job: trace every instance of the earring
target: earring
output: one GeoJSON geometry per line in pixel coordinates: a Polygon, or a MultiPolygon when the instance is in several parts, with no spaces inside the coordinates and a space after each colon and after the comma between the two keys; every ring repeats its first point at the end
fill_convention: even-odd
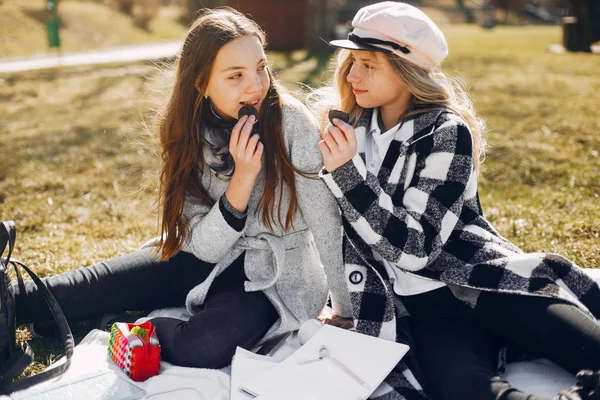
{"type": "Polygon", "coordinates": [[[208,99],[209,96],[207,95],[209,94],[205,94],[204,97],[206,99],[208,99]]]}

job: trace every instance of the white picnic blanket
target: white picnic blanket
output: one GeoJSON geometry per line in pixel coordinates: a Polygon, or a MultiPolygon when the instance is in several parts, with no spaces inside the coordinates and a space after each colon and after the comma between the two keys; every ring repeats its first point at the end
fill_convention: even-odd
{"type": "MultiPolygon", "coordinates": [[[[133,400],[140,399],[163,400],[171,399],[184,400],[229,400],[230,386],[230,367],[217,370],[178,367],[162,362],[159,375],[140,383],[131,381],[112,361],[106,352],[109,334],[98,330],[93,330],[76,346],[71,368],[62,376],[54,380],[14,394],[9,397],[1,396],[0,399],[55,400],[85,399],[90,400],[133,400]]],[[[559,391],[567,388],[575,383],[575,377],[548,360],[540,359],[534,361],[509,364],[504,376],[513,386],[523,391],[541,396],[552,397],[559,391]]],[[[300,347],[296,334],[293,334],[272,357],[280,362],[300,347]]],[[[184,316],[179,309],[157,311],[154,315],[184,316]]],[[[587,270],[600,283],[600,270],[587,270]]]]}
{"type": "Polygon", "coordinates": [[[225,371],[179,367],[162,362],[160,373],[144,382],[135,382],[128,378],[111,359],[107,353],[109,333],[94,329],[76,346],[71,366],[65,374],[54,380],[11,395],[10,399],[47,400],[68,400],[72,399],[101,400],[130,400],[141,399],[164,400],[170,399],[187,400],[228,400],[230,376],[225,371]]]}

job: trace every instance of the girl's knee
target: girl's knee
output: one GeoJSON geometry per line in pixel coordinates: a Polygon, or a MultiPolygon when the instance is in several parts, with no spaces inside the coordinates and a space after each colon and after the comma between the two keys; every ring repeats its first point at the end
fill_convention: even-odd
{"type": "Polygon", "coordinates": [[[180,366],[197,368],[220,369],[230,364],[235,352],[236,346],[183,346],[180,344],[169,348],[162,347],[162,359],[167,362],[180,366]]]}
{"type": "Polygon", "coordinates": [[[248,307],[247,315],[240,314],[241,309],[228,314],[225,310],[206,309],[193,316],[189,321],[185,321],[169,318],[156,318],[152,320],[156,328],[159,341],[161,345],[163,360],[180,366],[202,368],[221,368],[230,364],[237,347],[249,349],[256,345],[276,320],[278,316],[277,311],[272,315],[268,307],[262,311],[253,307],[248,307]],[[269,315],[260,315],[264,313],[269,315]]]}
{"type": "Polygon", "coordinates": [[[216,332],[185,332],[187,323],[183,320],[179,326],[173,325],[157,327],[157,333],[161,347],[161,358],[165,361],[180,366],[188,367],[217,369],[229,365],[236,349],[236,343],[228,340],[216,332]]]}

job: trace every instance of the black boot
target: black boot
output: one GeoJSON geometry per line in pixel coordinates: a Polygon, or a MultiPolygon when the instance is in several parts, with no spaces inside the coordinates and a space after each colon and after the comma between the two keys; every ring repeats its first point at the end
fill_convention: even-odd
{"type": "Polygon", "coordinates": [[[561,391],[554,400],[600,400],[600,371],[582,370],[577,375],[578,380],[577,384],[565,391],[561,391]]]}

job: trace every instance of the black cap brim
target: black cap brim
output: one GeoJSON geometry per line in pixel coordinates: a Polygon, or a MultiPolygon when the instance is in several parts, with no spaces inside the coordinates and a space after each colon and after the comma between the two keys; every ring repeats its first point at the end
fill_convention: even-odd
{"type": "Polygon", "coordinates": [[[390,53],[390,50],[364,44],[358,44],[350,40],[346,39],[339,40],[334,40],[329,42],[330,46],[341,48],[353,50],[373,51],[376,52],[390,53]]]}

